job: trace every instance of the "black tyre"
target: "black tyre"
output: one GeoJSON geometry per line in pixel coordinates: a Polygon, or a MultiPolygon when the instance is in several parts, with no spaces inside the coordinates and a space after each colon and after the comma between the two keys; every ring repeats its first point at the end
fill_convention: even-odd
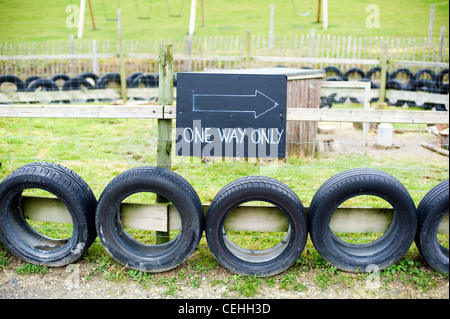
{"type": "Polygon", "coordinates": [[[75,261],[88,249],[96,237],[95,226],[95,219],[96,198],[87,184],[75,173],[69,169],[60,165],[51,163],[32,163],[19,168],[0,183],[0,239],[9,250],[20,258],[31,263],[57,267],[66,265],[75,261]],[[24,211],[22,205],[22,192],[28,189],[38,189],[46,191],[56,196],[68,208],[73,224],[72,236],[68,238],[56,239],[40,233],[29,224],[24,216],[24,211]]]}
{"type": "Polygon", "coordinates": [[[110,83],[118,83],[116,84],[120,86],[121,82],[121,78],[119,73],[113,73],[115,72],[111,73],[108,73],[104,75],[98,80],[97,84],[97,88],[100,89],[106,89],[110,83]]]}
{"type": "MultiPolygon", "coordinates": [[[[380,67],[374,67],[367,72],[366,77],[367,78],[373,81],[376,80],[380,80],[381,78],[381,74],[382,68],[380,67]]],[[[390,72],[386,71],[386,78],[389,79],[390,77],[389,73],[390,72]]]]}
{"type": "Polygon", "coordinates": [[[409,69],[405,68],[398,68],[400,69],[396,69],[389,77],[391,79],[395,79],[406,83],[414,79],[414,75],[409,69]]]}
{"type": "Polygon", "coordinates": [[[29,88],[30,84],[34,81],[38,79],[40,79],[40,77],[38,76],[31,76],[27,78],[24,82],[26,89],[29,88]]]}
{"type": "Polygon", "coordinates": [[[275,275],[291,267],[300,256],[305,246],[308,232],[306,215],[302,203],[295,193],[287,186],[281,182],[267,177],[255,176],[250,176],[233,181],[220,190],[211,203],[206,219],[205,232],[209,248],[217,260],[222,266],[235,273],[246,275],[269,276],[275,275]],[[277,206],[286,216],[289,225],[286,234],[282,234],[281,238],[274,241],[274,246],[263,250],[247,249],[234,242],[224,226],[226,218],[239,205],[251,201],[263,201],[277,206]]]}
{"type": "Polygon", "coordinates": [[[346,81],[353,80],[359,80],[365,78],[366,76],[365,72],[358,68],[351,68],[345,73],[344,78],[346,81]]]}
{"type": "Polygon", "coordinates": [[[328,66],[324,68],[325,73],[327,78],[330,77],[334,77],[343,78],[343,74],[341,70],[339,68],[332,66],[328,66]]]}
{"type": "Polygon", "coordinates": [[[446,84],[448,89],[449,79],[449,70],[448,68],[439,72],[437,76],[436,77],[436,83],[439,88],[442,88],[446,84]]]}
{"type": "Polygon", "coordinates": [[[449,249],[439,243],[437,235],[440,224],[445,216],[449,214],[449,179],[436,186],[424,196],[417,209],[418,215],[418,230],[416,235],[415,242],[421,254],[430,266],[437,271],[443,273],[449,273],[449,249]]]}
{"type": "Polygon", "coordinates": [[[99,79],[99,76],[94,73],[90,72],[84,72],[77,77],[82,78],[83,78],[87,80],[92,86],[93,87],[95,88],[99,79]]]}
{"type": "Polygon", "coordinates": [[[134,86],[133,81],[138,77],[144,74],[141,72],[135,72],[133,73],[129,76],[128,76],[126,80],[127,82],[127,87],[130,88],[134,88],[137,86],[134,86]]]}
{"type": "Polygon", "coordinates": [[[364,168],[360,169],[353,169],[339,173],[328,180],[320,187],[313,198],[309,211],[309,226],[312,241],[320,255],[327,261],[342,270],[351,272],[355,271],[364,272],[374,269],[370,266],[375,265],[380,269],[390,266],[402,257],[410,247],[414,239],[417,226],[417,215],[414,203],[405,187],[396,179],[388,174],[374,169],[364,168]],[[388,229],[381,237],[369,243],[363,244],[353,244],[339,238],[330,228],[330,222],[333,214],[338,207],[348,199],[363,195],[370,195],[378,197],[388,202],[394,209],[393,219],[388,229]]]}
{"type": "Polygon", "coordinates": [[[34,80],[34,81],[30,83],[28,90],[31,91],[35,91],[39,89],[40,89],[43,91],[57,91],[60,89],[59,88],[52,80],[39,78],[40,79],[34,80]]]}
{"type": "Polygon", "coordinates": [[[72,78],[66,81],[62,87],[63,92],[64,91],[71,90],[81,90],[83,87],[90,90],[90,89],[94,89],[93,88],[92,84],[87,81],[86,79],[78,77],[79,78],[72,78]]]}
{"type": "Polygon", "coordinates": [[[157,167],[140,167],[131,169],[119,175],[109,183],[101,195],[98,203],[96,215],[96,226],[101,243],[113,258],[122,264],[134,269],[147,272],[159,272],[173,269],[186,260],[197,247],[203,231],[203,209],[197,194],[190,184],[177,174],[169,170],[157,167]],[[159,245],[151,245],[133,238],[122,223],[119,211],[120,205],[128,196],[143,192],[158,194],[174,205],[178,212],[181,220],[181,229],[174,239],[159,245]]]}
{"type": "Polygon", "coordinates": [[[142,85],[145,87],[149,87],[153,88],[158,87],[158,78],[151,74],[144,74],[135,78],[132,85],[137,88],[141,86],[142,85]]]}
{"type": "Polygon", "coordinates": [[[68,75],[64,74],[60,73],[62,74],[57,74],[51,77],[51,81],[55,82],[58,86],[57,81],[61,81],[65,82],[63,84],[71,78],[68,75]]]}
{"type": "Polygon", "coordinates": [[[4,83],[11,83],[15,85],[16,87],[16,91],[19,92],[24,91],[26,90],[26,86],[24,82],[19,78],[13,75],[1,75],[0,78],[0,86],[4,83]]]}
{"type": "Polygon", "coordinates": [[[420,69],[420,70],[416,72],[414,79],[417,81],[421,79],[425,79],[428,80],[435,82],[436,80],[436,75],[434,71],[430,69],[420,69]]]}

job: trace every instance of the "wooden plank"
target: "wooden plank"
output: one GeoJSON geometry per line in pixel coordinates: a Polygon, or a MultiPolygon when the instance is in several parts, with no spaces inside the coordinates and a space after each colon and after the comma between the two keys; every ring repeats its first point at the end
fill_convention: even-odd
{"type": "Polygon", "coordinates": [[[21,55],[0,55],[0,61],[10,61],[14,60],[18,61],[37,60],[62,60],[83,59],[104,59],[117,58],[117,53],[104,53],[98,54],[88,53],[80,54],[70,53],[68,54],[43,54],[21,55]]]}
{"type": "Polygon", "coordinates": [[[127,204],[125,203],[121,205],[121,213],[120,217],[123,225],[129,228],[144,230],[150,230],[164,232],[168,232],[168,208],[167,204],[154,204],[150,205],[136,204],[127,204]]]}
{"type": "Polygon", "coordinates": [[[99,99],[116,100],[120,98],[120,91],[115,89],[103,89],[99,90],[82,90],[60,91],[45,91],[23,92],[0,92],[0,103],[17,103],[36,102],[40,102],[43,104],[47,104],[52,101],[86,101],[90,99],[99,99]]]}
{"type": "Polygon", "coordinates": [[[35,221],[44,221],[62,223],[68,223],[73,224],[72,219],[68,210],[64,204],[58,199],[54,198],[25,197],[23,197],[22,205],[23,209],[23,213],[25,217],[35,221]]]}
{"type": "Polygon", "coordinates": [[[405,101],[415,101],[416,105],[421,106],[425,103],[433,103],[445,105],[448,109],[449,103],[449,94],[440,94],[432,93],[417,91],[410,91],[390,90],[386,90],[386,98],[392,102],[400,100],[405,101]]]}
{"type": "MultiPolygon", "coordinates": [[[[176,118],[176,106],[142,105],[58,105],[54,105],[0,105],[0,117],[33,118],[129,118],[172,119],[176,118]]],[[[287,121],[314,121],[337,122],[368,122],[377,123],[381,122],[394,123],[421,124],[449,124],[448,112],[418,111],[398,110],[365,110],[361,109],[357,110],[333,109],[287,108],[287,121]]]]}
{"type": "Polygon", "coordinates": [[[289,108],[287,111],[287,121],[313,121],[336,122],[347,122],[390,123],[424,124],[449,124],[449,112],[418,111],[394,110],[366,110],[360,109],[356,110],[334,109],[299,109],[289,108]]]}
{"type": "Polygon", "coordinates": [[[255,61],[287,63],[311,63],[334,64],[345,64],[368,65],[379,65],[380,61],[377,59],[358,59],[336,58],[322,58],[300,57],[287,57],[265,56],[252,56],[252,59],[255,61]]]}
{"type": "MultiPolygon", "coordinates": [[[[42,101],[86,101],[91,99],[96,100],[106,99],[107,100],[116,100],[121,98],[120,90],[116,89],[98,89],[93,90],[81,90],[59,91],[46,91],[24,92],[16,92],[18,91],[9,92],[5,91],[0,93],[0,103],[15,103],[38,102],[42,102],[41,104],[47,104],[42,101]]],[[[158,88],[133,88],[128,90],[128,97],[133,98],[149,98],[158,96],[158,88]]]]}
{"type": "Polygon", "coordinates": [[[52,105],[0,105],[0,117],[15,117],[38,118],[119,118],[156,119],[163,118],[163,106],[149,105],[63,105],[59,105],[56,104],[52,105]]]}
{"type": "MultiPolygon", "coordinates": [[[[161,231],[167,231],[167,225],[170,230],[181,229],[181,219],[175,207],[171,204],[138,204],[122,203],[121,208],[121,219],[124,226],[130,228],[161,231]]],[[[389,226],[392,219],[393,208],[373,208],[339,207],[333,215],[330,226],[334,232],[377,233],[384,233],[389,226]]],[[[284,213],[275,206],[239,206],[230,213],[225,222],[225,229],[236,231],[258,231],[281,232],[288,230],[288,222],[284,213]]],[[[30,197],[23,197],[24,216],[32,220],[66,223],[72,223],[69,213],[64,205],[58,199],[30,197]]],[[[444,234],[449,234],[449,218],[447,214],[440,225],[438,232],[444,234]]],[[[204,203],[203,207],[206,216],[209,205],[204,203]]],[[[309,208],[305,206],[305,211],[308,212],[309,208]]]]}
{"type": "Polygon", "coordinates": [[[261,207],[255,206],[241,206],[235,208],[227,217],[224,223],[224,227],[226,230],[239,231],[251,231],[284,232],[288,230],[289,222],[286,216],[279,208],[271,206],[265,206],[261,207]]]}

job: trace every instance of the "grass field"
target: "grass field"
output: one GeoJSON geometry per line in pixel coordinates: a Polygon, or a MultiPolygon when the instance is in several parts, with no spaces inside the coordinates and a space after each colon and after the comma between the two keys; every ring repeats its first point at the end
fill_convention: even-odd
{"type": "MultiPolygon", "coordinates": [[[[427,36],[428,32],[431,2],[435,4],[435,14],[433,36],[438,37],[442,26],[445,26],[448,34],[449,18],[449,0],[399,0],[395,1],[381,0],[374,2],[380,8],[380,28],[367,28],[365,22],[370,13],[366,11],[366,7],[375,1],[363,0],[351,0],[329,1],[329,28],[326,32],[316,22],[317,0],[206,0],[204,7],[205,26],[203,26],[199,0],[198,3],[196,29],[196,36],[223,35],[237,35],[244,36],[247,29],[254,33],[268,34],[269,28],[270,4],[275,2],[275,34],[286,34],[309,33],[313,27],[317,33],[352,35],[366,35],[427,36]],[[311,14],[305,17],[298,15],[297,10],[302,14],[311,10],[311,14]]],[[[0,42],[26,42],[68,39],[70,34],[76,36],[78,29],[69,27],[73,21],[70,9],[66,12],[67,6],[78,1],[70,0],[52,0],[44,1],[26,0],[22,1],[0,0],[0,42]]],[[[146,17],[150,12],[150,19],[139,19],[134,1],[121,1],[124,39],[129,40],[158,40],[183,38],[188,31],[190,6],[190,0],[136,0],[140,17],[146,17]],[[169,17],[169,7],[172,14],[181,13],[181,17],[169,17]]],[[[97,30],[93,31],[88,7],[86,13],[84,39],[117,39],[117,29],[116,22],[106,20],[115,18],[119,1],[113,0],[92,0],[94,14],[97,30]]]]}

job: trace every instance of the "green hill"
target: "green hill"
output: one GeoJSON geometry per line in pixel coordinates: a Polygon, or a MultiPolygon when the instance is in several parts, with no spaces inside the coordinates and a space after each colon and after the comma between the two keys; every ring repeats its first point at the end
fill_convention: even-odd
{"type": "MultiPolygon", "coordinates": [[[[316,33],[363,35],[427,36],[429,23],[431,3],[435,3],[434,36],[439,36],[441,27],[445,26],[448,34],[449,20],[449,1],[437,0],[338,0],[329,0],[329,29],[324,31],[321,24],[317,24],[317,0],[204,0],[204,26],[202,26],[201,0],[197,0],[196,36],[223,35],[244,35],[247,30],[257,33],[269,33],[270,4],[275,3],[275,34],[284,34],[309,33],[312,28],[316,29],[316,33]],[[379,7],[380,28],[368,28],[365,21],[371,13],[365,11],[370,3],[379,7]],[[309,16],[301,16],[309,11],[309,16]]],[[[86,5],[84,39],[109,39],[113,40],[117,38],[117,24],[114,20],[119,5],[122,11],[123,31],[125,40],[164,39],[178,39],[184,37],[188,30],[191,0],[91,0],[97,29],[93,30],[89,9],[86,5]],[[181,17],[170,17],[169,14],[177,15],[181,17]],[[141,19],[149,16],[151,19],[141,19]]],[[[23,42],[68,39],[70,35],[77,35],[77,29],[71,27],[73,21],[70,3],[80,4],[78,0],[49,0],[45,1],[27,0],[16,1],[12,0],[0,0],[0,42],[23,42]]]]}

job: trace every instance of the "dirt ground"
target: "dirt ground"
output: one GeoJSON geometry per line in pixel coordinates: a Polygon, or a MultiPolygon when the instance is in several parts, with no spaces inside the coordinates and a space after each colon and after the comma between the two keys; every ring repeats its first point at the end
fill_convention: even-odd
{"type": "MultiPolygon", "coordinates": [[[[0,272],[0,299],[181,299],[185,300],[194,299],[237,299],[246,298],[239,290],[232,289],[230,283],[232,275],[229,271],[219,266],[207,271],[200,271],[198,284],[194,287],[191,280],[180,278],[180,270],[192,274],[186,263],[171,271],[155,275],[156,280],[148,285],[141,284],[130,278],[114,280],[106,279],[104,273],[92,274],[92,266],[83,260],[67,267],[51,268],[44,274],[19,274],[15,269],[26,264],[13,256],[10,265],[0,272]],[[159,284],[163,279],[176,278],[174,293],[167,294],[170,289],[167,285],[159,284]]],[[[449,280],[443,277],[437,279],[437,284],[425,291],[410,284],[406,284],[398,279],[386,284],[381,283],[376,280],[367,281],[363,280],[356,280],[350,285],[344,280],[340,280],[324,289],[318,285],[315,280],[318,270],[310,270],[303,272],[299,272],[299,280],[306,288],[304,292],[297,291],[290,289],[283,289],[278,285],[269,285],[263,281],[257,288],[258,293],[252,298],[261,299],[449,299],[449,280]]]]}

